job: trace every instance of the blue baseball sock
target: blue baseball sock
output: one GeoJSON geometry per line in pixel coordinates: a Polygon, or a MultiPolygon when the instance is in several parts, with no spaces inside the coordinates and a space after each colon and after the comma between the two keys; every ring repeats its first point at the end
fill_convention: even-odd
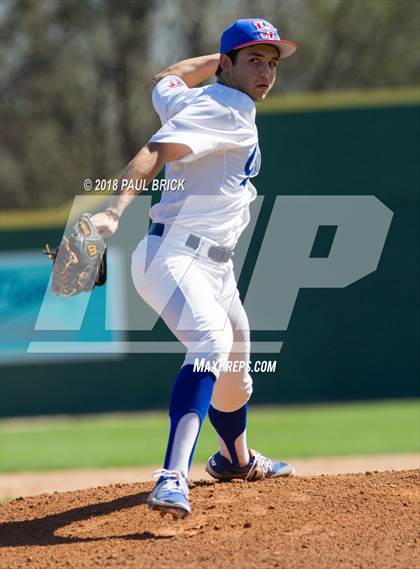
{"type": "Polygon", "coordinates": [[[247,462],[249,458],[248,450],[246,444],[247,405],[246,404],[234,412],[224,412],[217,410],[210,405],[208,413],[211,422],[219,436],[228,450],[233,466],[239,466],[241,457],[243,462],[247,462]],[[239,438],[241,445],[237,445],[243,450],[239,458],[235,443],[239,438]]]}
{"type": "Polygon", "coordinates": [[[187,477],[192,460],[201,426],[206,416],[210,403],[216,378],[213,373],[193,371],[193,365],[187,365],[182,367],[175,380],[172,389],[169,409],[170,423],[170,432],[164,464],[164,468],[180,470],[187,477]]]}

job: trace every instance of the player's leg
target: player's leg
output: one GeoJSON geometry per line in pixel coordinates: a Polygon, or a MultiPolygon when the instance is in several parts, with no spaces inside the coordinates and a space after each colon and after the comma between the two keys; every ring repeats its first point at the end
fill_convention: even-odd
{"type": "Polygon", "coordinates": [[[201,426],[206,416],[212,393],[215,377],[211,372],[195,372],[190,364],[182,367],[175,380],[172,389],[169,408],[170,424],[170,429],[163,469],[156,471],[157,483],[148,500],[149,508],[171,513],[177,517],[183,517],[191,511],[188,500],[188,475],[201,426]]]}
{"type": "Polygon", "coordinates": [[[219,284],[219,274],[209,274],[201,264],[191,257],[183,256],[162,256],[157,263],[151,264],[146,276],[139,267],[143,260],[133,255],[133,277],[137,290],[146,302],[159,313],[172,332],[187,348],[187,355],[183,365],[173,385],[170,402],[170,430],[164,465],[157,487],[152,494],[148,504],[162,510],[176,509],[188,513],[189,509],[185,479],[187,478],[199,432],[209,406],[215,381],[218,373],[207,370],[202,371],[194,369],[194,358],[213,363],[227,358],[232,345],[232,332],[230,322],[224,310],[217,301],[215,290],[219,284]],[[174,494],[176,499],[174,506],[174,494]]]}
{"type": "Polygon", "coordinates": [[[232,343],[232,332],[230,323],[223,310],[217,302],[207,279],[203,278],[201,272],[191,266],[189,277],[184,280],[162,313],[162,317],[170,329],[188,349],[184,363],[173,385],[170,404],[171,430],[165,460],[165,468],[181,470],[187,477],[192,461],[194,450],[201,426],[209,408],[215,382],[219,374],[216,362],[222,363],[228,357],[232,343]],[[209,363],[211,369],[194,369],[195,361],[209,363]],[[194,331],[193,326],[198,326],[194,331]]]}
{"type": "MultiPolygon", "coordinates": [[[[252,392],[252,381],[247,369],[247,365],[243,365],[237,372],[231,371],[220,375],[216,383],[211,404],[209,410],[209,418],[219,437],[219,452],[210,457],[206,468],[209,474],[220,480],[230,480],[236,478],[252,480],[257,478],[287,476],[294,472],[294,467],[284,462],[274,462],[255,451],[248,449],[246,437],[247,417],[247,404],[252,392]]],[[[224,305],[228,312],[233,331],[234,341],[229,361],[248,364],[250,356],[250,336],[248,319],[239,297],[236,288],[231,302],[226,294],[223,299],[224,305]]]]}
{"type": "Polygon", "coordinates": [[[220,375],[215,386],[209,412],[209,418],[218,435],[220,454],[232,464],[238,468],[247,465],[250,459],[246,437],[247,415],[247,403],[252,393],[252,379],[248,370],[248,365],[250,358],[250,335],[248,318],[240,300],[238,291],[232,273],[230,284],[225,289],[222,299],[222,304],[228,313],[233,332],[233,346],[229,358],[228,369],[220,375]]]}

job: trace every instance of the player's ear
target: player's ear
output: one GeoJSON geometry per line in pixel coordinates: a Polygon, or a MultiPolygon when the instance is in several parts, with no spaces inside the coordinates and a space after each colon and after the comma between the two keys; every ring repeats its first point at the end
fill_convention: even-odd
{"type": "Polygon", "coordinates": [[[221,54],[220,58],[219,65],[223,71],[228,71],[230,70],[232,66],[232,62],[230,58],[225,54],[221,54]]]}

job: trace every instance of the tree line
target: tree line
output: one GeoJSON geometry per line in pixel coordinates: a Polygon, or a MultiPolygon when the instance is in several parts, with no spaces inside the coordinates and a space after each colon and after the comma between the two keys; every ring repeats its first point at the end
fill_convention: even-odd
{"type": "Polygon", "coordinates": [[[1,114],[0,179],[2,209],[40,207],[60,204],[82,192],[81,185],[83,178],[114,178],[159,125],[150,100],[150,80],[154,73],[180,59],[217,51],[221,31],[238,17],[263,17],[277,26],[282,36],[295,41],[301,46],[295,57],[281,62],[275,92],[288,94],[336,89],[391,87],[415,85],[420,71],[420,48],[419,44],[420,4],[415,0],[4,0],[0,7],[0,71],[1,114]]]}

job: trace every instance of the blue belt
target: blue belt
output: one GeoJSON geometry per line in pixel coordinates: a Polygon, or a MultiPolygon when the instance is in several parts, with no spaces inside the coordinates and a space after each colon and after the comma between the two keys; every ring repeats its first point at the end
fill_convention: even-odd
{"type": "Polygon", "coordinates": [[[163,235],[164,231],[164,224],[160,223],[153,223],[155,222],[151,223],[148,233],[150,235],[155,235],[160,237],[163,235]]]}
{"type": "MultiPolygon", "coordinates": [[[[209,258],[217,262],[224,263],[228,262],[230,260],[234,253],[233,249],[226,248],[221,246],[213,246],[213,245],[208,248],[207,254],[209,258]]],[[[153,222],[150,226],[148,233],[149,235],[153,235],[161,237],[163,236],[165,225],[162,223],[157,223],[153,222]]],[[[201,238],[191,233],[186,240],[185,245],[194,250],[198,249],[201,241],[201,238]]]]}

